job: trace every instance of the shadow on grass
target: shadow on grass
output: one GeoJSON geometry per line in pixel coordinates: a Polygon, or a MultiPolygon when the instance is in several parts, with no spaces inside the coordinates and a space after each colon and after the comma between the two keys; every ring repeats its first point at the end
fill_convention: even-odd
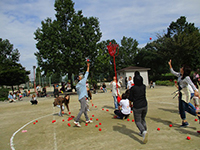
{"type": "Polygon", "coordinates": [[[69,116],[72,116],[67,113],[64,113],[63,116],[59,115],[59,113],[55,113],[52,115],[57,116],[61,116],[59,117],[67,116],[71,117],[69,116]]]}
{"type": "MultiPolygon", "coordinates": [[[[131,138],[140,143],[143,144],[142,140],[139,139],[139,138],[136,137],[139,136],[139,133],[138,135],[139,131],[138,132],[138,133],[132,130],[127,128],[126,125],[125,125],[118,123],[118,125],[113,126],[113,131],[119,132],[130,137],[131,138]]],[[[142,139],[142,136],[141,138],[142,139]]]]}
{"type": "Polygon", "coordinates": [[[148,116],[145,118],[150,118],[152,120],[156,122],[163,123],[164,125],[168,125],[173,123],[172,122],[168,120],[164,120],[159,118],[149,117],[148,116]]]}
{"type": "MultiPolygon", "coordinates": [[[[173,124],[174,127],[181,128],[180,125],[181,127],[181,121],[180,124],[177,124],[172,122],[168,120],[164,120],[160,118],[146,117],[149,118],[154,121],[156,122],[163,123],[165,125],[169,126],[169,124],[173,124]]],[[[196,127],[192,127],[188,126],[187,128],[189,128],[195,130],[196,130],[196,127]]]]}
{"type": "Polygon", "coordinates": [[[190,131],[186,129],[190,127],[182,128],[178,127],[180,128],[176,128],[175,130],[183,134],[196,136],[200,138],[200,134],[198,132],[197,134],[196,127],[194,130],[196,131],[190,131]]]}
{"type": "Polygon", "coordinates": [[[108,109],[113,109],[114,110],[116,108],[109,106],[105,105],[101,108],[108,109]]]}
{"type": "Polygon", "coordinates": [[[179,114],[179,111],[176,109],[177,110],[173,109],[169,109],[161,108],[157,108],[164,111],[169,111],[167,112],[179,114]]]}
{"type": "Polygon", "coordinates": [[[180,127],[181,124],[177,124],[170,121],[161,119],[160,118],[146,117],[149,118],[154,121],[159,123],[163,123],[165,125],[169,126],[171,124],[174,126],[172,127],[176,129],[175,130],[184,134],[188,134],[196,136],[199,136],[199,133],[197,133],[196,129],[197,131],[196,127],[189,127],[191,126],[184,127],[180,127]],[[196,131],[190,131],[186,129],[191,129],[196,131]]]}

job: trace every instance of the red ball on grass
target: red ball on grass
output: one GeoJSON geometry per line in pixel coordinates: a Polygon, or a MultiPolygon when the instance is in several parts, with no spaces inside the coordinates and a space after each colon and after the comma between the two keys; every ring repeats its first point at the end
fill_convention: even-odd
{"type": "Polygon", "coordinates": [[[102,125],[100,122],[99,125],[102,125]]]}
{"type": "Polygon", "coordinates": [[[160,128],[157,128],[158,131],[160,131],[160,128]]]}
{"type": "Polygon", "coordinates": [[[172,124],[170,124],[169,127],[172,127],[172,124]]]}
{"type": "Polygon", "coordinates": [[[187,136],[187,140],[190,140],[192,138],[189,136],[187,136]]]}
{"type": "Polygon", "coordinates": [[[34,121],[33,124],[36,124],[34,121]]]}
{"type": "Polygon", "coordinates": [[[134,122],[134,119],[132,119],[132,122],[134,122]]]}
{"type": "Polygon", "coordinates": [[[99,131],[102,131],[101,127],[100,129],[99,127],[99,131]]]}
{"type": "Polygon", "coordinates": [[[98,127],[98,125],[95,125],[95,127],[98,127]]]}

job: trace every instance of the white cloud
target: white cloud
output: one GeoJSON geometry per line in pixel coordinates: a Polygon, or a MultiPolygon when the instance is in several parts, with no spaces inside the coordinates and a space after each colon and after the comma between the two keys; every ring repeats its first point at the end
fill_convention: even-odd
{"type": "MultiPolygon", "coordinates": [[[[172,21],[176,21],[180,16],[186,16],[188,22],[196,23],[195,24],[196,27],[200,27],[200,19],[199,21],[200,11],[199,7],[200,5],[200,0],[170,0],[166,1],[158,0],[128,0],[124,1],[120,0],[74,0],[75,4],[75,11],[82,10],[84,16],[88,17],[93,16],[99,18],[100,25],[101,31],[103,36],[101,40],[115,39],[119,44],[123,36],[135,38],[139,43],[139,47],[144,46],[149,40],[149,36],[156,40],[156,33],[161,33],[166,30],[169,25],[172,21]]],[[[49,17],[55,20],[54,2],[56,0],[0,0],[0,32],[1,38],[9,40],[13,45],[14,43],[14,48],[19,48],[21,56],[19,62],[29,70],[31,70],[33,65],[36,65],[36,59],[33,53],[37,51],[35,47],[36,42],[34,39],[34,33],[38,27],[41,27],[41,21],[49,17]]]]}

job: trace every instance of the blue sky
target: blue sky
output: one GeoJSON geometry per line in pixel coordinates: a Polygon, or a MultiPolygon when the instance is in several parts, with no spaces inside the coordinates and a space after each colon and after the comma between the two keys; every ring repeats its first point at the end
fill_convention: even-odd
{"type": "MultiPolygon", "coordinates": [[[[162,34],[167,28],[172,21],[176,21],[181,16],[186,16],[188,22],[195,23],[195,26],[200,28],[200,0],[127,0],[73,0],[75,3],[75,11],[82,10],[84,16],[90,17],[91,16],[97,17],[100,23],[100,27],[102,34],[101,40],[114,39],[120,44],[120,42],[123,36],[131,37],[139,42],[139,47],[144,47],[149,41],[150,36],[155,41],[157,33],[162,34]]],[[[0,38],[9,40],[12,45],[20,51],[20,63],[28,70],[32,72],[32,66],[37,64],[36,58],[33,53],[37,51],[35,44],[36,42],[34,39],[34,33],[38,27],[41,27],[41,21],[45,20],[48,17],[55,19],[54,2],[56,0],[0,0],[0,38]]]]}

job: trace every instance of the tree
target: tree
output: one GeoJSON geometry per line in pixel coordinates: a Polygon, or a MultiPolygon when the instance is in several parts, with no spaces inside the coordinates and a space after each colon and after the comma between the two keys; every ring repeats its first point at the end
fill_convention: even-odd
{"type": "Polygon", "coordinates": [[[140,66],[149,67],[151,68],[150,75],[154,75],[152,76],[159,75],[169,72],[168,62],[170,58],[171,59],[173,60],[173,66],[175,70],[179,70],[181,64],[186,64],[190,65],[193,70],[195,70],[200,67],[200,62],[199,57],[200,59],[200,52],[199,54],[200,48],[200,36],[199,29],[193,25],[195,24],[193,23],[189,23],[186,21],[186,17],[182,16],[178,18],[176,22],[172,22],[167,30],[167,32],[162,35],[157,34],[157,40],[147,44],[145,47],[140,50],[139,51],[136,57],[136,61],[135,63],[140,66]]]}
{"type": "Polygon", "coordinates": [[[111,80],[114,75],[113,62],[113,58],[109,55],[108,51],[107,46],[110,42],[115,43],[117,42],[114,40],[108,40],[106,41],[101,41],[97,46],[97,53],[93,60],[94,60],[92,64],[91,65],[91,71],[92,77],[94,77],[96,81],[98,79],[103,80],[105,78],[109,80],[111,80]]]}
{"type": "Polygon", "coordinates": [[[178,64],[186,64],[190,65],[193,69],[196,69],[200,67],[200,62],[199,58],[200,56],[199,52],[200,48],[200,33],[198,28],[194,26],[194,23],[188,23],[185,16],[180,16],[182,17],[178,18],[176,22],[172,22],[167,30],[167,32],[165,36],[166,37],[165,46],[165,47],[169,46],[168,49],[163,49],[163,51],[170,51],[171,53],[172,58],[175,64],[172,66],[175,66],[177,69],[181,66],[175,65],[178,64]]]}
{"type": "Polygon", "coordinates": [[[124,36],[121,41],[121,45],[119,49],[119,56],[116,57],[116,60],[118,65],[118,69],[120,69],[130,66],[134,65],[134,60],[137,54],[138,50],[137,46],[138,46],[139,43],[135,40],[132,40],[134,39],[130,37],[128,38],[124,36]]]}
{"type": "Polygon", "coordinates": [[[0,40],[0,59],[1,65],[4,64],[14,62],[18,62],[19,60],[20,54],[18,49],[13,49],[13,44],[10,44],[9,40],[5,39],[7,40],[3,40],[1,37],[0,40]]]}
{"type": "Polygon", "coordinates": [[[25,70],[25,69],[21,64],[17,63],[19,61],[19,57],[20,55],[18,50],[17,49],[13,49],[13,45],[6,39],[7,40],[2,40],[0,37],[0,62],[1,60],[0,67],[0,78],[1,80],[0,85],[3,85],[12,86],[12,90],[14,91],[13,86],[15,85],[19,85],[28,81],[29,81],[29,77],[27,76],[31,73],[30,72],[25,70]]]}
{"type": "Polygon", "coordinates": [[[1,85],[3,85],[12,86],[12,90],[14,91],[13,86],[15,85],[19,85],[25,83],[29,81],[29,77],[27,76],[31,73],[28,71],[26,71],[24,67],[21,66],[23,65],[14,62],[12,63],[10,63],[6,65],[2,65],[0,71],[1,69],[0,73],[1,85]]]}
{"type": "Polygon", "coordinates": [[[37,40],[36,46],[38,50],[35,54],[37,58],[38,64],[42,71],[44,71],[44,74],[51,73],[55,72],[64,75],[68,74],[69,79],[71,79],[72,74],[77,74],[81,71],[83,71],[85,66],[86,66],[85,62],[88,57],[92,62],[97,53],[97,42],[100,40],[101,36],[98,19],[93,17],[88,18],[83,16],[81,11],[75,12],[74,7],[74,3],[70,0],[56,0],[55,2],[56,20],[53,21],[49,18],[42,22],[42,27],[37,29],[35,33],[35,40],[37,40]]]}

